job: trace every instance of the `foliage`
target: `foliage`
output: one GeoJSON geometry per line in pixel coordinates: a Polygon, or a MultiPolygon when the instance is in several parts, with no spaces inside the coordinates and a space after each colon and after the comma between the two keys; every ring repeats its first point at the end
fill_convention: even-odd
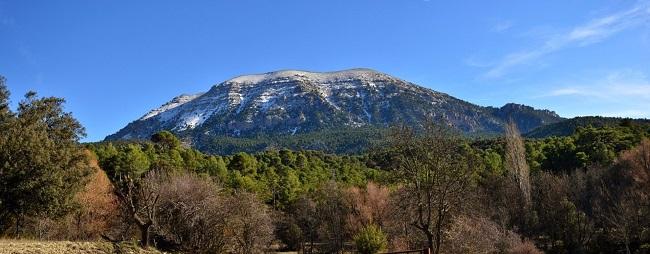
{"type": "MultiPolygon", "coordinates": [[[[619,125],[602,127],[587,126],[583,127],[578,127],[572,135],[560,137],[550,137],[542,139],[530,139],[523,141],[526,148],[526,156],[531,172],[537,172],[543,170],[568,173],[578,168],[585,168],[595,165],[607,166],[612,165],[617,157],[622,151],[630,149],[639,143],[644,137],[650,137],[650,125],[639,125],[632,122],[623,122],[619,125]]],[[[472,141],[471,145],[483,159],[483,163],[488,171],[483,173],[500,174],[504,169],[506,141],[502,139],[483,139],[472,141]]]]}
{"type": "Polygon", "coordinates": [[[643,119],[618,118],[614,117],[589,116],[585,117],[577,117],[559,122],[541,126],[525,134],[525,136],[532,138],[543,138],[555,136],[561,137],[562,136],[569,136],[575,133],[578,128],[591,126],[597,128],[622,126],[626,126],[648,130],[650,127],[650,120],[643,119]]]}
{"type": "Polygon", "coordinates": [[[387,245],[387,237],[377,225],[371,224],[361,229],[359,233],[354,236],[354,241],[357,247],[357,251],[361,254],[375,254],[386,249],[387,245]]]}
{"type": "Polygon", "coordinates": [[[160,145],[161,146],[165,149],[171,149],[176,148],[180,145],[180,141],[175,135],[168,131],[160,131],[162,132],[155,133],[151,138],[152,142],[153,142],[160,145]]]}
{"type": "Polygon", "coordinates": [[[82,189],[91,171],[88,156],[78,142],[80,137],[84,136],[84,129],[72,115],[63,111],[63,99],[51,97],[40,98],[33,92],[29,92],[19,104],[16,112],[11,112],[7,107],[7,97],[8,93],[4,84],[4,79],[0,79],[0,144],[0,232],[6,232],[11,221],[15,226],[14,235],[20,235],[25,219],[30,216],[61,217],[74,208],[74,198],[76,193],[82,189]]]}
{"type": "Polygon", "coordinates": [[[271,150],[255,154],[239,153],[229,156],[207,155],[192,149],[158,139],[154,142],[125,143],[121,142],[89,144],[117,188],[122,187],[124,176],[132,177],[136,186],[151,172],[163,172],[170,177],[162,182],[169,190],[161,189],[151,233],[160,247],[195,252],[198,244],[209,246],[212,241],[216,249],[243,252],[254,252],[265,248],[273,235],[281,239],[289,250],[332,252],[345,250],[345,242],[352,240],[371,224],[381,227],[391,248],[396,250],[428,246],[429,238],[444,252],[465,248],[498,250],[503,253],[540,253],[530,241],[516,241],[504,236],[487,244],[467,236],[475,234],[469,229],[515,233],[532,240],[549,253],[588,253],[600,251],[637,250],[647,245],[648,224],[641,218],[648,216],[647,201],[647,141],[641,141],[646,134],[626,126],[598,128],[580,128],[572,136],[511,142],[509,148],[508,139],[469,140],[457,139],[444,132],[398,132],[390,146],[380,147],[369,155],[349,156],[331,155],[315,151],[271,150]],[[432,229],[429,236],[418,222],[417,196],[432,196],[431,208],[443,203],[443,209],[430,211],[432,222],[427,228],[432,229]],[[521,182],[506,172],[518,163],[530,163],[530,202],[521,193],[521,182]],[[270,213],[257,198],[276,210],[275,235],[270,220],[270,213]],[[221,187],[208,192],[201,187],[204,181],[221,183],[221,187]],[[187,234],[204,235],[192,239],[198,241],[189,245],[187,234]],[[194,180],[183,183],[182,176],[189,173],[194,180]],[[517,162],[506,155],[516,149],[517,162]],[[455,192],[445,192],[444,200],[437,194],[446,189],[455,192]],[[414,182],[427,187],[418,192],[414,182]],[[209,230],[200,230],[200,225],[211,225],[209,230]],[[440,243],[436,243],[435,232],[440,232],[440,243]],[[377,185],[368,181],[380,181],[388,186],[377,185]],[[460,227],[464,224],[486,227],[460,227]],[[250,238],[248,234],[259,234],[258,238],[250,238]],[[646,144],[628,151],[639,143],[646,144]],[[262,211],[254,216],[251,211],[262,211]]]}
{"type": "Polygon", "coordinates": [[[272,150],[256,154],[250,154],[241,152],[230,156],[207,155],[193,149],[179,146],[164,146],[155,142],[128,143],[122,142],[114,143],[108,142],[87,145],[97,154],[101,166],[116,184],[120,185],[119,177],[128,176],[133,179],[139,178],[143,173],[153,169],[160,170],[164,172],[191,172],[207,175],[223,183],[224,187],[234,190],[240,189],[257,193],[264,201],[276,209],[285,209],[302,194],[312,192],[321,184],[331,180],[339,182],[346,186],[364,186],[367,181],[377,179],[386,173],[370,167],[366,164],[367,158],[360,156],[343,156],[331,155],[316,151],[296,151],[284,150],[276,151],[272,150]]]}
{"type": "Polygon", "coordinates": [[[373,147],[385,144],[384,136],[388,133],[388,129],[377,127],[365,127],[361,128],[346,128],[326,129],[305,133],[273,135],[257,134],[253,136],[240,136],[236,137],[224,136],[216,136],[206,137],[204,142],[199,142],[197,149],[214,154],[227,155],[239,152],[256,153],[268,150],[280,149],[303,150],[316,150],[323,151],[327,153],[344,154],[359,154],[364,152],[373,147]]]}
{"type": "Polygon", "coordinates": [[[89,180],[81,191],[76,194],[74,198],[79,207],[60,219],[54,220],[46,218],[37,222],[42,225],[39,235],[39,239],[58,239],[91,240],[100,239],[101,235],[111,230],[118,223],[119,211],[117,199],[113,191],[113,186],[103,170],[98,167],[96,159],[92,158],[91,163],[94,171],[89,180]]]}
{"type": "Polygon", "coordinates": [[[645,253],[650,245],[650,130],[643,121],[600,119],[584,120],[596,124],[576,126],[573,133],[566,136],[523,140],[512,125],[504,138],[469,140],[452,135],[443,128],[429,126],[421,129],[396,128],[388,140],[374,143],[385,135],[363,128],[354,136],[308,136],[295,135],[279,142],[292,142],[298,148],[356,149],[370,143],[381,144],[370,152],[356,155],[333,155],[320,151],[276,149],[265,137],[251,139],[254,146],[263,143],[266,152],[248,153],[231,146],[237,153],[225,156],[206,154],[185,146],[170,132],[155,133],[148,142],[105,142],[86,145],[87,151],[77,143],[84,130],[71,115],[62,111],[63,100],[56,98],[39,98],[30,92],[14,113],[8,106],[8,92],[0,77],[0,197],[0,228],[5,234],[43,239],[68,239],[128,241],[139,238],[142,246],[153,243],[160,249],[190,253],[263,253],[277,236],[288,250],[300,250],[306,253],[348,251],[346,243],[355,240],[359,253],[374,253],[383,249],[403,250],[430,247],[437,253],[469,252],[498,253],[560,253],[645,253]]]}

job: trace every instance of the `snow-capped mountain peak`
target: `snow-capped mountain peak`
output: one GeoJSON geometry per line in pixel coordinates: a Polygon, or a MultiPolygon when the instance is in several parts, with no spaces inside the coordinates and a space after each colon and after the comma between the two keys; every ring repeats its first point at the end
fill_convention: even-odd
{"type": "Polygon", "coordinates": [[[178,96],[159,108],[153,110],[106,139],[147,139],[154,133],[161,130],[170,130],[199,143],[216,136],[250,137],[257,135],[295,135],[328,129],[355,128],[365,126],[382,128],[396,124],[418,125],[432,119],[439,120],[464,132],[471,133],[483,132],[488,133],[501,132],[505,123],[513,115],[525,113],[520,126],[522,132],[545,123],[560,120],[558,116],[551,112],[538,111],[532,108],[508,107],[502,109],[475,105],[455,98],[370,69],[352,69],[332,72],[318,72],[287,70],[236,77],[214,86],[207,92],[200,94],[178,96]]]}
{"type": "Polygon", "coordinates": [[[306,79],[315,82],[326,83],[353,79],[368,80],[384,78],[390,77],[387,75],[370,69],[360,68],[352,69],[340,71],[328,72],[316,72],[296,70],[285,70],[265,73],[239,76],[224,82],[225,83],[257,84],[284,79],[306,79]]]}

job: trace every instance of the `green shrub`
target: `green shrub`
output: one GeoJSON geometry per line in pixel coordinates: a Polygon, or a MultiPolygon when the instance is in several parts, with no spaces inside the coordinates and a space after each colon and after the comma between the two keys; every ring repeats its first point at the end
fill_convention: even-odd
{"type": "Polygon", "coordinates": [[[363,228],[359,233],[355,235],[354,239],[357,249],[360,254],[373,254],[377,253],[386,249],[387,243],[387,237],[378,226],[372,224],[363,228]]]}

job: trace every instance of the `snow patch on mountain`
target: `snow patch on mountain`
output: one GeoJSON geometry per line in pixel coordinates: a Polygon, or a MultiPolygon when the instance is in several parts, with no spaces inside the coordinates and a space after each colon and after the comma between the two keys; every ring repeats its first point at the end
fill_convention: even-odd
{"type": "Polygon", "coordinates": [[[170,101],[164,104],[160,107],[156,109],[152,110],[139,119],[140,120],[145,120],[160,114],[167,111],[178,107],[182,105],[195,99],[204,94],[205,93],[200,93],[191,95],[185,94],[183,94],[174,98],[170,101]]]}
{"type": "MultiPolygon", "coordinates": [[[[213,86],[205,93],[192,95],[181,95],[150,112],[106,139],[146,139],[159,130],[170,130],[185,137],[190,137],[197,142],[205,142],[206,138],[219,135],[238,136],[289,134],[294,135],[327,129],[369,126],[385,127],[398,123],[417,124],[434,117],[450,124],[464,132],[500,132],[509,111],[518,112],[523,109],[504,110],[481,107],[391,76],[368,69],[353,69],[333,72],[316,72],[289,70],[241,76],[223,82],[213,86]],[[496,114],[502,111],[506,113],[496,114]]],[[[527,111],[544,116],[549,114],[531,109],[527,111]]],[[[528,129],[539,124],[532,117],[528,129]]],[[[559,117],[551,115],[547,118],[553,121],[559,117]]]]}
{"type": "Polygon", "coordinates": [[[269,81],[278,82],[285,82],[289,79],[304,79],[324,83],[344,81],[355,80],[361,79],[362,80],[372,80],[385,78],[390,76],[385,74],[374,71],[375,70],[359,68],[360,69],[354,69],[331,72],[315,72],[295,70],[288,70],[272,72],[262,74],[244,75],[229,80],[223,83],[231,83],[252,84],[265,83],[269,81]]]}

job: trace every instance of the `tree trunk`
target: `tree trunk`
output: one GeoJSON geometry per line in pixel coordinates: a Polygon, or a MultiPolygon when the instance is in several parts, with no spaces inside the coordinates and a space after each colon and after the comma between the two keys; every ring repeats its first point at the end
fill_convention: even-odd
{"type": "Polygon", "coordinates": [[[23,216],[18,214],[16,214],[15,228],[14,237],[16,238],[20,238],[20,235],[22,231],[23,216]]]}
{"type": "Polygon", "coordinates": [[[144,224],[139,224],[140,229],[141,233],[141,245],[144,249],[145,248],[149,247],[150,239],[150,231],[151,223],[146,223],[144,224]]]}
{"type": "Polygon", "coordinates": [[[434,254],[439,254],[440,252],[440,248],[441,242],[440,235],[438,238],[437,236],[436,243],[434,254]]]}
{"type": "Polygon", "coordinates": [[[428,232],[426,234],[428,244],[428,248],[431,250],[434,250],[434,243],[433,234],[428,232]]]}

